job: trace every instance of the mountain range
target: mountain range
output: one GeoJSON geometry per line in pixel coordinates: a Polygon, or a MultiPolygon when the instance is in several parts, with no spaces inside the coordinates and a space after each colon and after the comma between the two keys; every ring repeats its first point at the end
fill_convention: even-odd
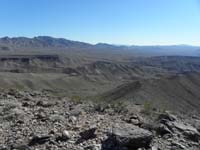
{"type": "Polygon", "coordinates": [[[100,51],[98,50],[106,51],[104,50],[115,51],[121,51],[126,53],[132,53],[138,56],[153,56],[170,55],[191,56],[200,56],[200,47],[198,46],[182,45],[156,46],[127,46],[125,45],[121,46],[109,44],[104,43],[92,44],[76,41],[69,40],[62,38],[55,38],[47,36],[39,36],[34,38],[20,37],[12,38],[6,37],[0,38],[0,50],[3,51],[18,51],[23,50],[25,49],[30,51],[34,51],[38,49],[43,50],[57,50],[78,49],[82,49],[93,50],[100,51]]]}

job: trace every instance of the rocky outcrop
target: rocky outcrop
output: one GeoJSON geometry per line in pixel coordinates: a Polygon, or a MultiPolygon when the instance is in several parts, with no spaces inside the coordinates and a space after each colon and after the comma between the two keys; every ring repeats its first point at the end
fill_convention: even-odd
{"type": "Polygon", "coordinates": [[[55,66],[56,67],[58,67],[62,64],[60,60],[58,55],[1,55],[0,58],[0,72],[12,72],[17,73],[36,72],[52,72],[52,71],[56,72],[55,66]]]}
{"type": "Polygon", "coordinates": [[[62,73],[72,75],[79,75],[80,73],[74,68],[66,67],[59,55],[32,55],[34,54],[27,55],[23,54],[25,55],[1,55],[0,58],[0,72],[4,72],[21,73],[62,73]]]}

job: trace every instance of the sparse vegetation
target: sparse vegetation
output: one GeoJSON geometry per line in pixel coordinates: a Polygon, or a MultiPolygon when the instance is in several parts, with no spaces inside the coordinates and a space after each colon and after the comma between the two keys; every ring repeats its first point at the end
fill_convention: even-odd
{"type": "Polygon", "coordinates": [[[152,113],[153,109],[153,105],[151,101],[145,101],[143,105],[143,109],[140,111],[143,113],[149,115],[152,113]]]}
{"type": "Polygon", "coordinates": [[[81,96],[75,95],[71,97],[72,102],[76,103],[74,104],[79,104],[83,102],[83,98],[82,100],[81,96]]]}

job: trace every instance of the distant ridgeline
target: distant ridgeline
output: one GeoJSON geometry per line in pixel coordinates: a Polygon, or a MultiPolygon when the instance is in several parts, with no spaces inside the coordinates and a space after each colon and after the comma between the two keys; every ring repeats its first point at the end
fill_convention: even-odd
{"type": "Polygon", "coordinates": [[[32,38],[22,37],[10,38],[8,37],[0,38],[0,51],[6,52],[9,51],[40,51],[55,50],[53,51],[66,50],[81,50],[93,50],[89,52],[95,53],[94,52],[94,51],[98,51],[103,52],[101,51],[108,53],[108,52],[124,54],[125,53],[132,54],[132,56],[160,56],[169,55],[190,56],[200,56],[200,47],[197,46],[181,45],[157,46],[138,46],[132,45],[134,46],[118,45],[107,44],[105,43],[91,44],[83,42],[69,40],[62,38],[55,38],[47,36],[39,36],[37,37],[32,38]]]}

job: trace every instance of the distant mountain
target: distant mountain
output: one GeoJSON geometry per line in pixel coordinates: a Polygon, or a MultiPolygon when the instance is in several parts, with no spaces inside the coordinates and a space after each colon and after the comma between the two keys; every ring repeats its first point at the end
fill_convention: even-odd
{"type": "Polygon", "coordinates": [[[128,49],[128,46],[120,46],[111,44],[103,43],[99,43],[94,46],[97,48],[106,49],[104,48],[111,49],[122,49],[120,50],[124,49],[128,49]]]}
{"type": "Polygon", "coordinates": [[[7,50],[11,49],[22,48],[58,48],[83,48],[92,46],[92,45],[87,43],[75,41],[68,40],[63,38],[55,38],[47,36],[37,36],[39,37],[29,38],[24,37],[10,38],[8,37],[0,38],[0,46],[2,50],[6,50],[5,46],[6,48],[7,46],[7,50]]]}
{"type": "Polygon", "coordinates": [[[161,46],[121,46],[104,43],[99,43],[95,45],[94,45],[87,43],[76,41],[69,40],[62,38],[55,38],[47,36],[39,36],[34,38],[20,37],[12,38],[6,37],[0,38],[0,51],[6,51],[29,50],[33,51],[38,50],[56,50],[63,49],[61,50],[69,49],[84,50],[82,49],[88,50],[92,50],[94,53],[94,50],[100,51],[104,53],[108,52],[109,50],[109,53],[115,53],[116,51],[122,53],[127,53],[125,52],[138,56],[154,56],[171,55],[192,56],[200,56],[200,47],[195,46],[183,45],[161,46]]]}

